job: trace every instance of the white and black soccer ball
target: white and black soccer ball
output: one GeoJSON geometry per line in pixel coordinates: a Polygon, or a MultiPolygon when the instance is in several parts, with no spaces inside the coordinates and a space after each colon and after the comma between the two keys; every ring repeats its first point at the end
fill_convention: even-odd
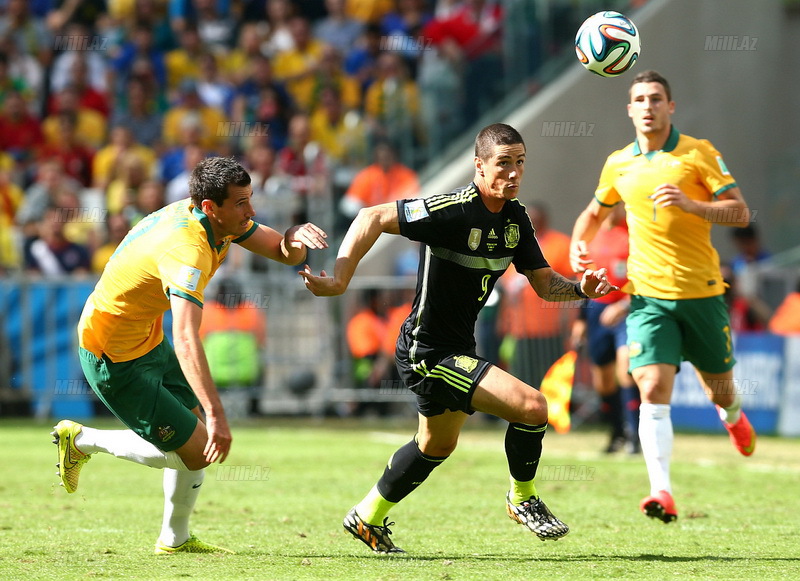
{"type": "Polygon", "coordinates": [[[586,19],[577,32],[575,43],[577,57],[583,66],[590,71],[604,77],[614,77],[622,74],[634,66],[640,54],[641,46],[639,33],[633,22],[623,14],[613,11],[601,11],[586,19]]]}

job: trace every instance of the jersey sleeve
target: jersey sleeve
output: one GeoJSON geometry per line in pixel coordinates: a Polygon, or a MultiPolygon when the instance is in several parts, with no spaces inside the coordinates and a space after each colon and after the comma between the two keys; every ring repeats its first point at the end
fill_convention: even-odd
{"type": "Polygon", "coordinates": [[[696,162],[699,176],[706,187],[715,197],[727,190],[737,185],[726,165],[721,155],[708,140],[699,140],[696,152],[696,162]]]}
{"type": "Polygon", "coordinates": [[[612,154],[607,160],[601,172],[599,182],[594,195],[596,200],[602,205],[608,207],[614,206],[621,201],[621,197],[615,187],[614,183],[615,173],[615,165],[612,154]]]}
{"type": "Polygon", "coordinates": [[[177,295],[202,307],[204,300],[204,291],[209,279],[208,274],[211,268],[211,258],[200,247],[192,245],[185,245],[172,249],[163,255],[158,262],[158,269],[164,293],[167,297],[177,295]]]}
{"type": "Polygon", "coordinates": [[[443,238],[444,230],[441,226],[442,222],[451,220],[454,216],[447,208],[439,209],[434,211],[429,208],[427,199],[417,198],[415,199],[402,199],[397,201],[398,216],[401,235],[409,239],[427,244],[438,244],[443,238]]]}

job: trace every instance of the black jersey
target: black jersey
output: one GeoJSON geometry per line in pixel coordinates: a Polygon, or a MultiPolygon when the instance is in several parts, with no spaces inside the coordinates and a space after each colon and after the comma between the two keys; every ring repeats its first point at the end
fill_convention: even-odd
{"type": "Polygon", "coordinates": [[[496,282],[512,262],[519,272],[548,266],[535,237],[533,226],[523,205],[516,199],[506,202],[499,213],[491,213],[482,201],[476,185],[472,183],[447,194],[437,195],[424,199],[407,199],[397,201],[400,231],[403,236],[422,243],[416,291],[412,312],[403,324],[397,344],[399,353],[408,355],[413,362],[431,351],[462,352],[475,350],[475,325],[479,311],[484,305],[496,282]]]}

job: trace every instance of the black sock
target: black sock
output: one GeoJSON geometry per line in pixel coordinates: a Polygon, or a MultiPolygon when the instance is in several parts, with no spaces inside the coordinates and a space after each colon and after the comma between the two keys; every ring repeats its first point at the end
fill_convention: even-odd
{"type": "Polygon", "coordinates": [[[515,480],[522,482],[532,481],[535,477],[542,451],[542,442],[548,424],[530,425],[519,423],[510,423],[507,430],[505,440],[505,447],[510,473],[515,480]]]}
{"type": "Polygon", "coordinates": [[[429,456],[421,452],[416,441],[412,440],[394,453],[377,485],[378,490],[383,497],[390,502],[397,503],[409,494],[429,476],[433,469],[442,463],[447,457],[437,457],[429,456]]]}
{"type": "Polygon", "coordinates": [[[612,431],[612,438],[625,437],[624,422],[624,418],[622,406],[622,400],[620,390],[616,390],[613,394],[602,396],[601,401],[601,409],[606,417],[612,431]]]}

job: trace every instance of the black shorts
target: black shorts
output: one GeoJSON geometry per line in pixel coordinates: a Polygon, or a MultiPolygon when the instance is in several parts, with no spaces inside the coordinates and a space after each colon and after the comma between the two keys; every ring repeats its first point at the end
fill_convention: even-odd
{"type": "Polygon", "coordinates": [[[492,363],[479,357],[474,353],[445,353],[429,352],[414,364],[405,354],[398,353],[396,363],[401,379],[410,390],[416,394],[418,412],[427,418],[440,415],[447,410],[474,414],[471,403],[474,390],[492,363]]]}

